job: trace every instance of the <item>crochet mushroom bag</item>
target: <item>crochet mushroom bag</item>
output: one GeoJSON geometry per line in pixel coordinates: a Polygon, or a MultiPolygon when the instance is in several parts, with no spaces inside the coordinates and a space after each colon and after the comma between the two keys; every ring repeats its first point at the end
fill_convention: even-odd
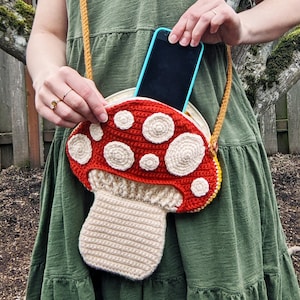
{"type": "Polygon", "coordinates": [[[167,212],[177,213],[196,212],[202,209],[211,202],[219,190],[221,181],[221,172],[217,158],[209,149],[206,133],[192,118],[164,104],[147,98],[131,98],[124,101],[120,101],[107,107],[109,122],[101,124],[81,123],[74,129],[67,142],[67,153],[72,170],[85,187],[95,194],[94,202],[80,232],[79,248],[84,261],[92,267],[119,274],[134,280],[144,279],[152,273],[160,262],[164,246],[167,212]]]}

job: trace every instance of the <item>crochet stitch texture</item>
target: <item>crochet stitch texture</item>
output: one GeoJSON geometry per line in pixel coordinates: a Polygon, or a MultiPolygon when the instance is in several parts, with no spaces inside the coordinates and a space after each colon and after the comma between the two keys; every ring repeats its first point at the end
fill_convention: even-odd
{"type": "Polygon", "coordinates": [[[106,107],[109,117],[108,123],[100,124],[82,123],[75,128],[67,142],[67,152],[72,170],[82,183],[95,194],[94,203],[80,233],[79,248],[84,260],[89,265],[137,280],[143,279],[151,274],[158,265],[162,255],[166,223],[166,214],[170,212],[177,213],[196,212],[207,206],[216,196],[221,184],[221,172],[218,161],[209,148],[209,143],[196,122],[186,115],[162,103],[146,98],[132,98],[106,107]]]}

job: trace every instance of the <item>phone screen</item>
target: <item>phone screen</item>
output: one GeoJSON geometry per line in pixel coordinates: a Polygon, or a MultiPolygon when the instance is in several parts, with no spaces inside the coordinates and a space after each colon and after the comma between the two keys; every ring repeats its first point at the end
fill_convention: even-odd
{"type": "Polygon", "coordinates": [[[188,46],[184,47],[179,44],[170,44],[168,41],[168,36],[171,30],[164,28],[160,28],[155,33],[152,40],[139,78],[135,95],[138,96],[149,97],[167,104],[181,111],[184,111],[190,96],[194,82],[200,63],[203,51],[203,44],[201,44],[197,47],[188,46]]]}

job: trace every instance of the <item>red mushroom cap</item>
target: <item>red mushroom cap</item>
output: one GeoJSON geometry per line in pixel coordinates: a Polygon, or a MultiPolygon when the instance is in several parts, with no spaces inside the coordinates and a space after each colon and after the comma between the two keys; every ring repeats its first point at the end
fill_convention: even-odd
{"type": "Polygon", "coordinates": [[[80,181],[90,190],[92,189],[90,184],[88,175],[91,170],[101,170],[137,182],[153,185],[170,185],[174,187],[182,194],[183,203],[174,210],[179,213],[186,212],[194,212],[203,208],[213,200],[220,188],[221,180],[221,170],[217,158],[211,152],[205,136],[194,121],[184,114],[169,106],[154,100],[143,98],[132,98],[125,101],[106,107],[109,118],[106,123],[94,124],[87,122],[80,123],[73,131],[68,140],[66,149],[71,168],[80,181]]]}

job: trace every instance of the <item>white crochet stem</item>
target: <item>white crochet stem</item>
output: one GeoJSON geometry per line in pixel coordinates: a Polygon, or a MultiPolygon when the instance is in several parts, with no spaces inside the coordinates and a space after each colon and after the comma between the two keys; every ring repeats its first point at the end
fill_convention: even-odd
{"type": "Polygon", "coordinates": [[[160,207],[139,201],[135,201],[112,195],[106,191],[100,190],[95,191],[95,199],[88,216],[82,228],[79,239],[79,248],[84,261],[89,265],[97,269],[100,269],[119,274],[134,280],[141,280],[147,277],[155,270],[161,259],[164,245],[166,224],[166,211],[160,207]]]}

